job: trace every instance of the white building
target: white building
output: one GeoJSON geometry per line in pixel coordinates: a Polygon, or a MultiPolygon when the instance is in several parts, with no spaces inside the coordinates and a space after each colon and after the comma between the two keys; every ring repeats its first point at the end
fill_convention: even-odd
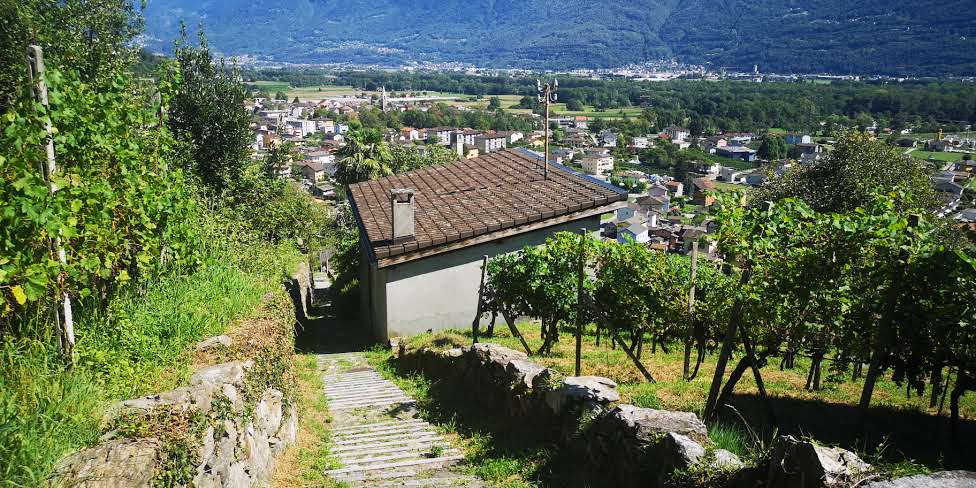
{"type": "Polygon", "coordinates": [[[608,150],[601,150],[588,150],[584,152],[582,163],[583,170],[588,174],[594,175],[603,176],[613,170],[614,166],[614,162],[613,157],[608,150]]]}

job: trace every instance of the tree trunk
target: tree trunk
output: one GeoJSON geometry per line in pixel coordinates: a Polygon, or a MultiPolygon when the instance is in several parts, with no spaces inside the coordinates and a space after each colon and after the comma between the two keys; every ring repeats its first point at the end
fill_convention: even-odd
{"type": "MultiPolygon", "coordinates": [[[[716,403],[718,399],[719,389],[723,380],[727,363],[731,355],[733,345],[744,305],[742,298],[737,298],[731,311],[730,318],[721,352],[717,362],[708,397],[706,401],[705,409],[703,417],[706,422],[712,419],[715,413],[716,403]]],[[[740,289],[749,281],[751,274],[751,268],[747,265],[741,275],[738,289],[740,289]]]]}
{"type": "Polygon", "coordinates": [[[929,408],[934,408],[938,404],[938,400],[941,393],[942,373],[943,366],[941,365],[935,367],[934,366],[930,376],[929,383],[931,386],[931,392],[929,408]]]}
{"type": "Polygon", "coordinates": [[[664,354],[669,354],[664,337],[659,337],[659,342],[661,350],[664,354]]]}
{"type": "Polygon", "coordinates": [[[693,371],[689,377],[688,381],[693,380],[697,375],[700,369],[700,367],[703,362],[704,357],[705,353],[705,348],[704,344],[700,344],[698,348],[697,360],[693,371]]]}
{"type": "Polygon", "coordinates": [[[823,356],[818,354],[816,361],[816,365],[814,371],[813,383],[812,387],[813,391],[821,391],[821,378],[822,374],[823,356]]]}
{"type": "Polygon", "coordinates": [[[621,347],[644,377],[648,382],[655,383],[655,380],[651,374],[631,352],[625,345],[618,335],[614,334],[612,337],[614,342],[619,342],[621,347]]]}
{"type": "Polygon", "coordinates": [[[497,310],[492,310],[492,316],[490,322],[486,331],[486,336],[492,338],[494,337],[495,328],[495,324],[497,319],[498,314],[497,310]]]}
{"type": "Polygon", "coordinates": [[[735,387],[745,372],[750,366],[750,358],[745,354],[738,362],[732,371],[728,380],[723,387],[720,395],[715,405],[716,414],[719,408],[726,403],[733,392],[735,387]]]}
{"type": "Polygon", "coordinates": [[[642,352],[644,340],[644,337],[642,333],[638,338],[637,343],[636,358],[637,356],[638,361],[640,361],[642,357],[642,352]]]}
{"type": "Polygon", "coordinates": [[[527,355],[532,355],[532,351],[526,341],[517,328],[510,314],[502,310],[502,315],[508,326],[512,334],[519,339],[522,345],[525,350],[527,355]]]}

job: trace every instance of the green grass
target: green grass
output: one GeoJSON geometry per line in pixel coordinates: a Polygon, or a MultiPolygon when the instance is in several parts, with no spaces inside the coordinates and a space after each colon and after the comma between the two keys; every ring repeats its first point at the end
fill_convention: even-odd
{"type": "Polygon", "coordinates": [[[954,152],[933,152],[917,150],[910,153],[912,157],[924,160],[930,160],[930,159],[947,162],[953,162],[962,160],[964,153],[954,152]]]}
{"type": "Polygon", "coordinates": [[[0,341],[0,448],[0,486],[39,486],[47,476],[54,462],[67,453],[95,442],[101,433],[99,424],[105,407],[116,401],[171,389],[186,382],[190,373],[192,346],[203,337],[220,333],[232,322],[253,313],[266,293],[279,289],[282,272],[297,263],[297,253],[285,247],[250,249],[227,245],[224,254],[214,255],[203,267],[188,275],[171,274],[149,283],[135,285],[111,298],[105,308],[93,302],[75,309],[77,366],[66,371],[59,361],[50,334],[37,332],[51,329],[46,316],[32,317],[18,335],[5,335],[0,341]]]}
{"type": "Polygon", "coordinates": [[[331,454],[331,419],[327,397],[322,393],[325,386],[316,355],[312,354],[298,354],[296,358],[296,376],[298,387],[297,398],[300,416],[299,429],[296,445],[291,448],[278,461],[271,485],[278,488],[301,487],[310,487],[337,488],[345,485],[327,476],[325,472],[339,467],[339,463],[331,454]]]}
{"type": "Polygon", "coordinates": [[[716,422],[708,426],[709,439],[713,442],[714,447],[727,450],[741,457],[746,455],[751,442],[747,434],[738,427],[716,422]]]}

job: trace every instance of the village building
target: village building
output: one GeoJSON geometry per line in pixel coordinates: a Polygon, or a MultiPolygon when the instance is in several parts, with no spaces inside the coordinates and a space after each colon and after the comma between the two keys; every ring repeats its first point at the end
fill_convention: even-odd
{"type": "Polygon", "coordinates": [[[470,327],[477,314],[482,259],[516,251],[526,246],[539,245],[557,231],[600,230],[600,216],[626,205],[626,192],[592,178],[574,173],[561,166],[550,164],[547,180],[543,174],[542,161],[524,150],[505,150],[447,165],[430,167],[350,186],[349,193],[352,210],[360,232],[361,253],[360,288],[362,295],[362,317],[378,339],[418,334],[430,330],[470,327]]]}

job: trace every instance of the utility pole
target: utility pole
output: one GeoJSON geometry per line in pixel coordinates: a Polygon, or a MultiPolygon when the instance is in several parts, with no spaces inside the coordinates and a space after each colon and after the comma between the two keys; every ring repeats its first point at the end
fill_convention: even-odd
{"type": "MultiPolygon", "coordinates": [[[[56,325],[59,335],[59,348],[63,356],[71,363],[74,344],[73,317],[70,298],[64,288],[65,280],[66,254],[59,234],[50,239],[49,245],[52,251],[56,254],[61,268],[56,283],[62,303],[62,308],[56,311],[56,325]]],[[[45,71],[42,47],[32,44],[28,49],[28,56],[29,78],[34,99],[47,109],[49,107],[48,92],[44,76],[45,71]]],[[[58,190],[52,179],[56,171],[56,164],[53,137],[53,130],[50,115],[45,119],[45,127],[47,135],[46,148],[47,161],[41,168],[43,176],[48,186],[49,193],[52,197],[58,190]]]]}
{"type": "Polygon", "coordinates": [[[550,104],[557,102],[558,80],[554,80],[551,84],[547,83],[543,84],[540,80],[537,80],[538,101],[545,104],[545,119],[544,163],[544,179],[548,181],[548,164],[550,156],[549,146],[550,144],[550,104]]]}

